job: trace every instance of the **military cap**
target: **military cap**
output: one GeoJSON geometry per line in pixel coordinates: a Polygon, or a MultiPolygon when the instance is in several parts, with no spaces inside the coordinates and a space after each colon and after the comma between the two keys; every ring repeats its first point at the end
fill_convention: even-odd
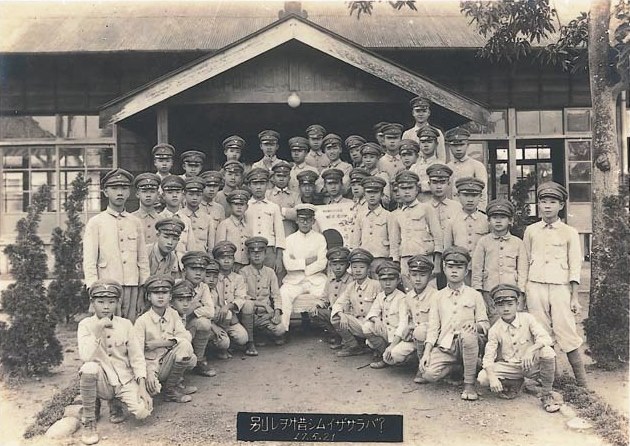
{"type": "Polygon", "coordinates": [[[426,126],[417,131],[417,134],[419,141],[423,142],[424,141],[431,141],[436,140],[439,136],[439,131],[435,128],[430,126],[426,126]]]}
{"type": "Polygon", "coordinates": [[[146,172],[142,173],[135,177],[133,184],[136,189],[158,189],[161,183],[161,177],[154,173],[146,172]]]}
{"type": "Polygon", "coordinates": [[[212,251],[212,256],[216,259],[223,255],[229,254],[233,255],[237,250],[237,248],[234,243],[224,240],[216,243],[212,251]]]}
{"type": "Polygon", "coordinates": [[[187,191],[195,192],[202,192],[205,186],[205,181],[200,177],[197,176],[195,177],[186,178],[185,183],[185,187],[183,188],[187,191]]]}
{"type": "Polygon", "coordinates": [[[481,193],[485,187],[485,183],[477,178],[471,177],[461,177],[456,180],[455,185],[458,192],[481,193]]]}
{"type": "Polygon", "coordinates": [[[260,236],[253,236],[255,237],[250,237],[244,242],[246,247],[250,250],[255,251],[264,251],[268,245],[268,241],[267,238],[260,236]]]}
{"type": "Polygon", "coordinates": [[[175,149],[172,145],[164,143],[159,143],[152,148],[152,156],[156,158],[172,158],[175,153],[175,149]]]}
{"type": "Polygon", "coordinates": [[[348,148],[352,148],[363,145],[367,142],[362,136],[358,135],[349,135],[345,140],[345,146],[348,148]]]}
{"type": "Polygon", "coordinates": [[[297,137],[293,137],[288,140],[289,149],[291,150],[298,149],[305,150],[309,150],[309,144],[308,139],[304,138],[305,137],[295,136],[297,137]]]}
{"type": "Polygon", "coordinates": [[[195,295],[195,287],[190,281],[186,280],[181,280],[173,286],[172,291],[172,299],[185,298],[190,298],[192,299],[195,295]]]}
{"type": "Polygon", "coordinates": [[[328,168],[323,171],[321,175],[324,180],[327,181],[341,181],[344,175],[344,173],[342,170],[334,168],[328,168]]]}
{"type": "Polygon", "coordinates": [[[517,301],[522,292],[518,286],[510,284],[498,284],[490,290],[490,295],[493,300],[495,304],[505,301],[513,300],[517,301]]]}
{"type": "Polygon", "coordinates": [[[224,180],[223,175],[221,172],[217,171],[206,171],[200,174],[200,178],[205,182],[205,185],[220,185],[224,180]]]}
{"type": "Polygon", "coordinates": [[[323,138],[322,143],[322,147],[326,148],[326,147],[334,145],[336,142],[340,147],[342,143],[342,138],[338,135],[334,134],[330,133],[332,134],[328,134],[323,138]]]}
{"type": "Polygon", "coordinates": [[[185,180],[181,177],[177,175],[169,175],[162,179],[161,187],[163,191],[170,190],[183,190],[185,186],[185,180]]]}
{"type": "Polygon", "coordinates": [[[119,168],[110,171],[105,174],[101,181],[103,187],[114,186],[131,186],[134,178],[132,174],[124,169],[119,168]]]}
{"type": "Polygon", "coordinates": [[[348,259],[350,263],[359,262],[369,264],[373,261],[374,257],[370,252],[362,248],[356,248],[349,253],[348,259]]]}
{"type": "Polygon", "coordinates": [[[383,178],[376,176],[369,176],[364,178],[361,183],[363,187],[366,191],[375,190],[383,190],[387,183],[383,178]]]}
{"type": "Polygon", "coordinates": [[[265,182],[269,180],[270,174],[268,170],[264,168],[257,167],[252,169],[246,174],[245,179],[245,183],[249,183],[254,181],[265,182]]]}
{"type": "Polygon", "coordinates": [[[157,221],[155,225],[156,230],[166,234],[180,236],[185,228],[185,224],[178,218],[164,218],[157,221]]]}
{"type": "Polygon", "coordinates": [[[206,273],[210,272],[217,273],[220,271],[220,266],[217,260],[210,258],[205,267],[206,273]]]}
{"type": "Polygon", "coordinates": [[[504,215],[509,217],[513,217],[515,212],[515,208],[513,204],[509,200],[503,199],[494,199],[489,202],[486,209],[486,213],[488,216],[497,215],[504,215]]]}
{"type": "Polygon", "coordinates": [[[201,164],[205,161],[206,157],[205,153],[198,151],[194,150],[190,150],[182,153],[180,157],[183,163],[196,164],[201,164]]]}
{"type": "Polygon", "coordinates": [[[287,174],[291,171],[292,167],[292,164],[284,160],[279,160],[279,162],[277,163],[271,168],[274,173],[287,173],[287,174]]]}
{"type": "Polygon", "coordinates": [[[373,154],[379,156],[379,157],[383,155],[383,150],[381,146],[379,144],[371,142],[362,145],[360,150],[362,155],[371,154],[373,154]]]}
{"type": "Polygon", "coordinates": [[[426,172],[429,178],[439,177],[440,178],[450,178],[453,172],[451,168],[443,164],[437,163],[429,165],[426,169],[426,172]]]}
{"type": "Polygon", "coordinates": [[[295,208],[297,215],[314,216],[315,212],[316,212],[316,208],[314,205],[307,203],[301,203],[297,205],[296,204],[295,208]]]}
{"type": "Polygon", "coordinates": [[[401,272],[400,266],[396,263],[392,261],[385,261],[376,269],[376,273],[379,279],[389,277],[399,277],[401,272]]]}
{"type": "Polygon", "coordinates": [[[235,204],[244,204],[248,202],[252,195],[246,190],[242,189],[235,189],[227,194],[226,199],[228,203],[235,204]]]}
{"type": "Polygon", "coordinates": [[[423,108],[427,108],[431,105],[431,101],[428,98],[420,96],[416,96],[409,101],[411,108],[417,108],[415,107],[423,108]]]}
{"type": "Polygon", "coordinates": [[[471,258],[469,252],[466,248],[458,246],[452,246],[444,250],[442,254],[443,261],[447,264],[454,265],[459,265],[468,264],[471,258]]]}
{"type": "Polygon", "coordinates": [[[429,272],[433,271],[434,265],[433,261],[430,256],[422,255],[415,255],[409,259],[407,263],[409,271],[429,272]]]}
{"type": "Polygon", "coordinates": [[[420,181],[419,177],[415,172],[408,170],[400,170],[395,176],[395,182],[399,184],[402,183],[417,183],[420,181]]]}
{"type": "Polygon", "coordinates": [[[101,297],[111,297],[120,299],[122,295],[122,287],[120,283],[112,279],[101,279],[94,282],[89,289],[89,297],[93,299],[101,297]]]}
{"type": "Polygon", "coordinates": [[[230,136],[223,140],[222,144],[224,149],[232,148],[236,148],[242,150],[245,146],[246,144],[244,139],[237,135],[232,135],[234,136],[230,136]]]}
{"type": "Polygon", "coordinates": [[[160,274],[149,276],[144,283],[144,287],[147,292],[154,291],[171,291],[174,284],[174,280],[169,276],[160,274]]]}
{"type": "Polygon", "coordinates": [[[382,134],[383,132],[383,127],[389,124],[388,122],[379,122],[373,126],[374,133],[378,134],[382,134]]]}
{"type": "Polygon", "coordinates": [[[402,139],[404,140],[399,141],[396,146],[402,156],[403,153],[411,152],[415,152],[417,155],[420,151],[420,147],[418,143],[416,141],[407,139],[402,139]]]}
{"type": "Polygon", "coordinates": [[[327,133],[325,128],[322,126],[318,124],[315,124],[308,126],[305,132],[308,136],[320,136],[322,137],[327,133]]]}
{"type": "Polygon", "coordinates": [[[381,130],[384,136],[385,135],[400,136],[403,132],[403,127],[401,124],[395,123],[389,123],[384,126],[383,126],[381,130]]]}
{"type": "Polygon", "coordinates": [[[279,133],[273,130],[262,130],[258,135],[260,142],[270,141],[274,142],[278,142],[280,138],[280,137],[279,133]]]}
{"type": "Polygon", "coordinates": [[[315,171],[310,170],[306,170],[301,172],[296,176],[296,177],[300,185],[301,184],[315,184],[319,176],[315,171]]]}
{"type": "Polygon", "coordinates": [[[229,160],[224,163],[223,168],[224,171],[235,172],[244,172],[244,165],[238,161],[234,160],[229,160]]]}
{"type": "Polygon", "coordinates": [[[196,267],[205,268],[207,263],[210,258],[206,252],[202,251],[187,251],[181,258],[181,262],[184,267],[196,267]]]}
{"type": "Polygon", "coordinates": [[[350,253],[349,249],[343,246],[336,246],[329,249],[326,254],[326,258],[330,261],[348,261],[350,253]]]}
{"type": "Polygon", "coordinates": [[[351,184],[352,183],[362,183],[363,179],[371,175],[369,173],[366,169],[359,167],[357,167],[353,169],[352,170],[349,175],[351,184]]]}
{"type": "Polygon", "coordinates": [[[555,198],[561,201],[566,201],[568,194],[566,188],[560,184],[552,181],[548,181],[543,183],[538,186],[537,193],[538,198],[548,197],[555,198]]]}
{"type": "Polygon", "coordinates": [[[458,128],[451,129],[446,132],[444,136],[446,142],[452,145],[459,145],[466,144],[470,137],[470,132],[464,128],[456,127],[458,128]]]}

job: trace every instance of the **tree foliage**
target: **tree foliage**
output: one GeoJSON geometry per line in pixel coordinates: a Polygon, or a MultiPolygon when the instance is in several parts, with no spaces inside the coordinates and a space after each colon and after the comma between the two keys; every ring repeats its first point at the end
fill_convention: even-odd
{"type": "Polygon", "coordinates": [[[522,239],[526,228],[531,223],[529,198],[530,196],[530,189],[536,184],[536,177],[532,174],[530,174],[523,178],[519,178],[516,183],[512,188],[511,193],[511,200],[515,207],[515,213],[513,223],[511,227],[511,233],[516,236],[522,239]]]}
{"type": "MultiPolygon", "coordinates": [[[[351,1],[347,2],[348,7],[350,15],[357,14],[357,20],[363,14],[371,15],[372,13],[374,4],[378,2],[380,4],[381,0],[376,1],[372,0],[370,1],[351,1]]],[[[391,7],[397,10],[400,10],[404,8],[408,8],[415,11],[417,9],[415,5],[415,1],[411,0],[412,1],[390,1],[388,2],[391,7]]]]}
{"type": "Polygon", "coordinates": [[[17,238],[15,243],[7,246],[4,251],[10,262],[10,271],[15,280],[2,294],[4,309],[9,316],[9,324],[0,325],[0,360],[8,373],[22,375],[45,372],[61,363],[63,356],[61,346],[55,334],[56,320],[51,303],[48,298],[44,284],[47,273],[47,258],[42,239],[37,235],[42,212],[47,208],[51,200],[50,186],[44,185],[34,194],[26,216],[17,222],[17,238]]]}
{"type": "Polygon", "coordinates": [[[65,231],[58,227],[53,230],[52,237],[52,251],[55,259],[54,274],[55,279],[51,282],[48,288],[48,294],[50,301],[55,303],[55,309],[59,318],[65,320],[67,324],[75,315],[87,310],[89,300],[86,288],[82,280],[82,262],[83,258],[82,241],[82,234],[84,227],[81,217],[88,192],[89,178],[87,182],[81,173],[71,182],[71,192],[68,196],[64,205],[67,216],[67,225],[65,231]]]}

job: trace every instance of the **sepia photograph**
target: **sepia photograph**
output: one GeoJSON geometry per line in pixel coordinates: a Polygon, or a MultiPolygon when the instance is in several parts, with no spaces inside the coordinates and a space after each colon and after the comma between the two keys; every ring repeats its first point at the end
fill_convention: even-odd
{"type": "Polygon", "coordinates": [[[297,445],[310,443],[496,446],[622,446],[630,444],[628,361],[630,357],[630,183],[630,0],[426,0],[408,1],[98,0],[0,0],[0,446],[143,445],[297,445]]]}

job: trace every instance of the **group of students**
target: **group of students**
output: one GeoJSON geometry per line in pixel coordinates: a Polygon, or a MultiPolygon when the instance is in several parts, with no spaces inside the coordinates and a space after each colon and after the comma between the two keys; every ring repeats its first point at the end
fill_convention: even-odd
{"type": "Polygon", "coordinates": [[[573,319],[580,308],[577,292],[580,277],[581,257],[578,233],[559,218],[568,194],[558,183],[542,183],[537,190],[541,221],[527,228],[523,241],[509,233],[515,206],[501,198],[483,206],[486,175],[484,166],[466,155],[469,134],[459,127],[443,134],[428,124],[429,101],[416,97],[411,103],[416,126],[403,134],[400,124],[378,123],[375,143],[354,134],[344,140],[352,165],[340,160],[344,141],[319,125],[311,125],[304,136],[288,139],[294,164],[276,158],[280,136],[270,129],[258,134],[263,157],[248,170],[239,160],[246,141],[235,135],[222,142],[227,160],[220,171],[202,171],[205,154],[194,150],[181,154],[184,175],[172,175],[174,147],[159,143],[152,152],[157,172],[134,175],[120,168],[107,173],[102,180],[102,191],[108,199],[107,209],[87,222],[84,238],[84,272],[94,314],[80,322],[78,330],[83,424],[82,440],[86,445],[99,442],[96,425],[100,399],[109,400],[110,422],[122,422],[126,409],[140,419],[152,412],[152,397],[162,392],[165,401],[188,402],[197,389],[184,383],[185,371],[209,377],[217,374],[208,364],[211,359],[228,359],[237,348],[250,356],[258,356],[257,347],[266,342],[284,345],[293,313],[301,316],[302,324],[318,326],[328,334],[331,347],[339,358],[372,353],[374,370],[400,364],[418,363],[415,383],[433,382],[452,375],[463,375],[463,400],[477,400],[476,382],[509,399],[517,395],[524,377],[539,376],[543,406],[549,413],[560,409],[551,392],[555,371],[554,342],[566,353],[579,385],[587,385],[579,348],[582,342],[573,319]],[[316,220],[319,205],[347,202],[354,226],[350,239],[340,244],[320,233],[316,220]],[[141,208],[130,214],[124,208],[134,186],[141,208]],[[445,165],[438,156],[445,140],[454,160],[445,165]]]}

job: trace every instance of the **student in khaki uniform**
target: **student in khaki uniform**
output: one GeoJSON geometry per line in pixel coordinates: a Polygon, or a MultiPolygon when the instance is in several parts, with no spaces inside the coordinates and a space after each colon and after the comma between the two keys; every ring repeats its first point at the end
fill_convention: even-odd
{"type": "Polygon", "coordinates": [[[179,242],[180,236],[184,228],[184,223],[180,220],[176,218],[165,218],[160,220],[156,223],[157,235],[157,241],[153,244],[147,246],[149,265],[149,270],[151,275],[165,275],[169,276],[175,280],[181,279],[183,270],[179,256],[175,250],[179,242]]]}
{"type": "Polygon", "coordinates": [[[386,183],[383,189],[383,196],[381,201],[384,208],[388,209],[390,204],[392,193],[389,175],[378,167],[378,161],[382,155],[382,148],[378,144],[372,143],[366,143],[361,148],[361,152],[363,164],[363,168],[370,174],[368,175],[382,178],[386,183]]]}
{"type": "Polygon", "coordinates": [[[160,218],[170,218],[174,217],[180,219],[184,224],[184,229],[181,234],[179,242],[176,248],[177,253],[181,255],[190,250],[199,250],[200,247],[196,239],[191,220],[184,212],[181,207],[184,196],[184,192],[185,180],[179,176],[172,175],[165,178],[162,182],[162,188],[164,195],[164,199],[166,206],[164,210],[159,214],[160,218]]]}
{"type": "Polygon", "coordinates": [[[420,364],[421,376],[416,376],[415,383],[435,382],[447,376],[459,365],[463,365],[464,389],[460,399],[472,401],[479,399],[475,387],[475,382],[480,345],[487,334],[489,327],[487,312],[483,298],[479,292],[465,285],[464,280],[469,267],[470,255],[465,248],[454,246],[446,249],[443,256],[444,262],[444,269],[447,279],[447,287],[436,293],[434,305],[430,310],[428,328],[425,343],[425,348],[420,364]]]}
{"type": "Polygon", "coordinates": [[[156,174],[162,179],[172,174],[172,170],[174,162],[175,149],[172,145],[164,143],[159,143],[152,148],[153,163],[156,169],[156,174]]]}
{"type": "Polygon", "coordinates": [[[257,345],[264,345],[264,341],[260,340],[259,332],[272,338],[275,345],[283,345],[285,341],[284,336],[285,330],[282,324],[282,314],[278,280],[273,270],[264,265],[265,253],[268,241],[263,237],[251,237],[245,242],[250,260],[250,264],[244,267],[239,273],[244,279],[247,285],[247,297],[254,305],[253,329],[251,338],[257,345]]]}
{"type": "Polygon", "coordinates": [[[215,310],[215,314],[212,319],[211,326],[213,333],[209,341],[209,347],[206,351],[206,360],[208,359],[211,348],[221,353],[226,353],[225,359],[227,359],[227,352],[230,345],[230,338],[226,331],[221,328],[216,322],[216,317],[220,300],[217,288],[219,278],[220,266],[216,260],[211,258],[206,264],[204,282],[207,286],[213,303],[213,307],[215,310]]]}
{"type": "MultiPolygon", "coordinates": [[[[470,134],[466,129],[457,128],[446,131],[445,138],[446,142],[452,156],[451,161],[446,164],[454,171],[451,178],[451,190],[459,178],[468,177],[472,177],[482,181],[484,185],[487,183],[488,173],[483,163],[474,159],[467,155],[469,143],[470,134]]],[[[487,194],[483,194],[481,198],[480,207],[485,210],[487,203],[487,194]]]]}
{"type": "Polygon", "coordinates": [[[351,135],[346,138],[344,143],[349,155],[350,159],[352,163],[352,167],[356,168],[362,166],[361,146],[367,142],[362,136],[358,135],[351,135]]]}
{"type": "Polygon", "coordinates": [[[404,139],[398,142],[397,147],[402,163],[405,169],[410,170],[414,170],[415,165],[419,157],[420,147],[418,142],[408,139],[404,139]]]}
{"type": "Polygon", "coordinates": [[[564,207],[568,195],[564,186],[553,182],[545,182],[538,186],[537,192],[539,208],[542,220],[527,227],[523,239],[529,258],[529,266],[528,279],[525,290],[528,309],[537,319],[567,355],[577,381],[578,385],[586,387],[588,383],[579,348],[583,341],[577,331],[575,316],[581,309],[578,293],[582,260],[581,246],[578,233],[574,228],[560,221],[559,213],[564,207]]]}
{"type": "Polygon", "coordinates": [[[205,161],[206,157],[205,153],[198,151],[194,150],[190,150],[182,153],[180,157],[182,162],[182,167],[184,171],[182,178],[185,180],[195,177],[199,176],[203,169],[203,165],[205,161]]]}
{"type": "Polygon", "coordinates": [[[222,205],[225,210],[226,216],[227,218],[230,214],[227,198],[227,195],[234,190],[242,187],[244,175],[244,165],[238,161],[234,161],[230,160],[225,162],[223,166],[224,185],[222,190],[218,191],[214,200],[218,203],[222,205]]]}
{"type": "Polygon", "coordinates": [[[236,246],[234,269],[238,273],[241,268],[249,263],[245,242],[251,235],[250,229],[246,221],[245,216],[248,206],[248,202],[250,198],[250,193],[242,189],[237,189],[229,193],[227,197],[231,215],[220,223],[217,228],[216,235],[216,242],[225,241],[229,241],[236,246]]]}
{"type": "MultiPolygon", "coordinates": [[[[503,199],[496,199],[489,203],[487,209],[487,216],[491,232],[480,239],[472,255],[472,276],[471,287],[482,293],[488,310],[488,316],[492,326],[499,317],[489,292],[498,284],[505,284],[517,286],[521,290],[525,289],[529,265],[528,255],[523,241],[509,232],[514,214],[514,206],[510,201],[503,199]]],[[[519,299],[519,311],[524,311],[524,297],[522,293],[519,299]]]]}
{"type": "Polygon", "coordinates": [[[134,335],[132,322],[114,315],[122,292],[122,286],[114,280],[98,280],[92,284],[89,293],[94,315],[84,319],[79,323],[77,332],[79,356],[83,364],[80,369],[80,381],[79,385],[82,405],[82,422],[81,441],[87,445],[95,444],[100,440],[96,428],[96,420],[100,406],[99,399],[109,400],[110,422],[119,423],[125,420],[124,405],[138,419],[145,419],[152,413],[153,402],[146,389],[146,377],[147,370],[141,341],[134,335]]]}
{"type": "Polygon", "coordinates": [[[331,307],[331,324],[342,340],[340,348],[335,344],[331,345],[332,350],[342,348],[337,353],[337,357],[344,357],[360,355],[367,351],[362,344],[366,339],[362,327],[374,301],[381,290],[379,282],[368,277],[370,266],[374,256],[368,251],[361,248],[356,248],[349,255],[350,268],[352,279],[331,307]]]}
{"type": "Polygon", "coordinates": [[[343,177],[342,181],[343,187],[343,194],[349,189],[350,181],[349,175],[352,168],[350,164],[342,160],[341,161],[342,145],[342,140],[340,136],[331,133],[324,137],[322,143],[323,150],[330,161],[326,170],[331,169],[337,169],[343,171],[343,177]]]}
{"type": "Polygon", "coordinates": [[[136,195],[140,202],[139,209],[131,213],[141,221],[143,226],[145,241],[147,245],[154,243],[157,237],[155,225],[159,219],[158,213],[155,208],[159,203],[159,189],[161,181],[160,177],[156,174],[152,173],[140,173],[134,180],[134,187],[136,190],[136,195]]]}
{"type": "Polygon", "coordinates": [[[276,155],[279,148],[279,143],[280,137],[279,133],[273,130],[263,130],[258,135],[260,143],[260,149],[263,154],[263,158],[253,164],[251,169],[257,168],[261,168],[271,172],[272,168],[279,162],[281,161],[276,155]]]}
{"type": "Polygon", "coordinates": [[[431,196],[431,190],[429,177],[427,173],[427,169],[431,164],[441,163],[436,155],[436,149],[438,145],[439,130],[429,126],[418,131],[418,140],[420,147],[419,157],[415,164],[412,166],[411,170],[418,174],[420,178],[420,193],[418,199],[422,202],[426,202],[430,200],[431,196]]]}
{"type": "Polygon", "coordinates": [[[382,128],[384,142],[383,147],[385,151],[384,155],[380,159],[378,163],[379,169],[387,173],[391,182],[393,180],[397,173],[405,168],[400,158],[397,147],[401,139],[403,126],[396,123],[389,123],[382,128]]]}
{"type": "Polygon", "coordinates": [[[294,207],[299,201],[299,192],[294,191],[289,188],[290,173],[292,168],[291,164],[282,160],[272,168],[271,182],[273,186],[267,189],[266,194],[266,198],[279,206],[282,213],[285,236],[289,235],[297,230],[295,222],[296,215],[294,207]]]}
{"type": "MultiPolygon", "coordinates": [[[[288,186],[290,190],[295,192],[300,195],[298,175],[303,172],[308,171],[312,171],[319,176],[319,170],[316,168],[306,163],[306,157],[309,150],[309,144],[308,139],[299,136],[290,138],[288,142],[291,155],[293,162],[290,173],[289,185],[288,186]]],[[[318,178],[318,190],[323,189],[323,182],[318,178]]]]}
{"type": "Polygon", "coordinates": [[[412,115],[415,121],[415,125],[403,133],[402,138],[414,140],[419,142],[420,132],[427,129],[434,129],[436,132],[437,143],[436,148],[436,156],[441,161],[435,161],[444,163],[447,159],[446,154],[444,136],[440,130],[431,126],[428,121],[431,114],[430,105],[431,107],[431,101],[427,98],[418,96],[410,100],[410,104],[412,111],[412,115]]]}
{"type": "Polygon", "coordinates": [[[300,204],[309,204],[318,205],[323,203],[320,196],[317,192],[317,183],[321,181],[323,182],[317,173],[310,171],[305,171],[300,173],[296,176],[299,184],[300,200],[300,204]]]}
{"type": "Polygon", "coordinates": [[[531,314],[518,312],[517,307],[521,290],[514,285],[500,284],[492,289],[490,293],[501,319],[490,328],[483,361],[483,369],[479,374],[477,380],[480,385],[489,387],[494,392],[500,392],[499,396],[505,399],[511,399],[517,396],[526,377],[534,378],[538,377],[542,386],[541,402],[546,412],[551,413],[559,411],[561,406],[554,400],[552,392],[555,370],[555,353],[552,347],[552,340],[544,329],[531,314]]]}
{"type": "Polygon", "coordinates": [[[223,220],[226,218],[225,208],[220,204],[214,200],[217,194],[223,186],[224,181],[222,172],[217,171],[205,171],[199,176],[204,182],[204,187],[202,201],[200,204],[200,209],[204,210],[211,218],[214,221],[215,227],[223,220]]]}
{"type": "Polygon", "coordinates": [[[373,126],[373,130],[375,138],[379,146],[384,150],[385,142],[383,130],[383,128],[389,124],[388,122],[379,122],[373,126]]]}
{"type": "Polygon", "coordinates": [[[365,196],[365,192],[362,183],[363,179],[369,176],[369,173],[364,169],[359,167],[357,168],[353,168],[350,173],[350,190],[352,197],[353,205],[351,210],[355,215],[355,223],[356,221],[356,214],[367,209],[367,202],[365,196]]]}
{"type": "Polygon", "coordinates": [[[194,368],[197,362],[191,343],[191,335],[186,329],[177,311],[170,307],[171,295],[174,282],[169,276],[156,276],[148,277],[144,285],[148,300],[151,304],[151,308],[137,319],[133,331],[144,347],[144,354],[146,363],[147,389],[151,395],[156,395],[162,392],[165,401],[184,403],[193,400],[180,385],[185,371],[194,368]]]}
{"type": "Polygon", "coordinates": [[[322,152],[322,144],[323,138],[327,133],[325,128],[318,124],[313,124],[308,127],[305,132],[308,139],[308,143],[310,148],[305,160],[307,164],[315,168],[320,172],[328,167],[329,161],[328,157],[322,152]]]}
{"type": "Polygon", "coordinates": [[[180,212],[190,219],[192,231],[198,244],[198,250],[209,251],[214,246],[216,229],[215,222],[204,210],[200,209],[200,205],[202,201],[202,196],[205,185],[204,181],[198,176],[187,178],[184,190],[185,206],[180,212]]]}
{"type": "Polygon", "coordinates": [[[116,314],[126,318],[133,322],[145,306],[139,285],[149,276],[149,267],[143,229],[140,220],[125,211],[125,205],[130,194],[133,175],[123,169],[115,169],[107,173],[102,180],[102,192],[108,199],[108,206],[106,210],[88,220],[83,239],[83,270],[88,290],[96,280],[103,279],[115,280],[123,286],[122,296],[116,314]]]}
{"type": "Polygon", "coordinates": [[[330,168],[323,171],[321,175],[324,181],[324,185],[326,196],[324,204],[352,203],[352,200],[348,199],[343,196],[344,188],[343,183],[344,173],[341,169],[330,168]]]}
{"type": "Polygon", "coordinates": [[[405,294],[397,288],[401,283],[400,268],[395,262],[386,262],[379,266],[377,273],[382,291],[376,297],[366,317],[366,320],[363,325],[363,331],[367,340],[367,344],[373,351],[378,360],[370,364],[370,368],[379,369],[386,368],[389,364],[385,359],[384,355],[387,350],[390,344],[395,338],[395,332],[400,323],[400,303],[404,298],[405,294]]]}
{"type": "Polygon", "coordinates": [[[237,135],[233,135],[228,137],[223,140],[222,144],[226,161],[240,161],[242,151],[245,147],[246,143],[244,139],[237,135]]]}

